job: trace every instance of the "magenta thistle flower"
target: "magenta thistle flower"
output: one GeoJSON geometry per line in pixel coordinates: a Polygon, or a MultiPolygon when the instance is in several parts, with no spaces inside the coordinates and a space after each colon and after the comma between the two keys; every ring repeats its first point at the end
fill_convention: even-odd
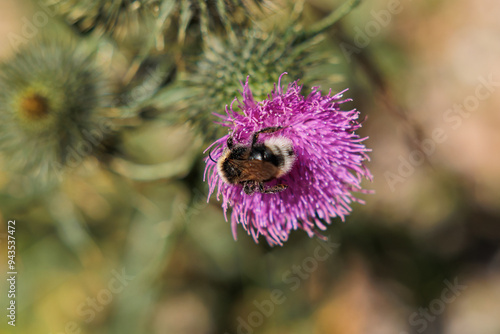
{"type": "Polygon", "coordinates": [[[216,160],[229,150],[226,143],[230,137],[234,147],[242,146],[250,148],[253,134],[263,129],[272,127],[280,130],[259,134],[257,143],[272,142],[269,138],[284,138],[292,143],[295,157],[290,171],[278,178],[264,183],[266,188],[272,189],[279,185],[286,185],[287,189],[274,193],[252,192],[245,191],[243,184],[228,184],[218,171],[216,163],[210,157],[206,157],[205,179],[209,184],[209,196],[217,189],[217,200],[222,194],[222,206],[225,212],[232,206],[231,220],[233,236],[236,240],[237,225],[241,224],[257,243],[259,235],[263,235],[270,245],[282,245],[292,230],[301,229],[307,232],[309,236],[318,235],[318,230],[325,230],[331,218],[340,217],[343,221],[351,210],[350,203],[363,201],[353,196],[353,192],[369,192],[362,189],[360,185],[362,178],[373,179],[363,162],[368,159],[366,152],[370,151],[362,142],[367,138],[360,138],[355,132],[362,125],[358,122],[359,112],[355,110],[341,111],[339,106],[351,99],[342,99],[343,91],[334,95],[330,92],[323,97],[318,87],[314,87],[307,97],[301,95],[302,86],[295,81],[286,88],[281,86],[282,73],[277,85],[267,99],[259,102],[254,100],[247,81],[243,86],[242,101],[239,106],[242,112],[236,112],[233,107],[236,98],[230,107],[226,107],[226,115],[217,115],[223,119],[222,125],[229,128],[230,133],[214,142],[207,150],[214,147],[210,155],[216,160]]]}

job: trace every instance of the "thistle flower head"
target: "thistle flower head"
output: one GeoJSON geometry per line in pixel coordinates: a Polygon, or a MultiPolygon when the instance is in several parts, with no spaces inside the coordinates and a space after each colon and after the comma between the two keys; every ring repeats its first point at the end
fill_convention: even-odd
{"type": "Polygon", "coordinates": [[[235,144],[248,145],[254,133],[266,127],[283,127],[278,133],[260,134],[259,142],[274,136],[285,137],[291,141],[296,155],[296,160],[290,172],[280,178],[267,182],[267,186],[271,187],[277,184],[284,184],[288,186],[284,191],[272,194],[256,193],[247,196],[241,184],[235,185],[224,183],[217,171],[216,163],[206,158],[205,178],[209,185],[209,197],[217,189],[217,198],[222,197],[222,206],[226,212],[232,206],[231,221],[234,238],[239,223],[257,242],[259,235],[263,235],[270,245],[282,244],[288,237],[291,230],[302,229],[312,236],[317,233],[317,229],[325,230],[331,218],[339,217],[343,220],[351,211],[351,202],[363,202],[355,197],[352,192],[365,192],[360,185],[362,178],[371,179],[371,174],[364,164],[369,150],[361,142],[367,138],[360,138],[355,132],[362,125],[358,122],[359,112],[355,110],[345,111],[340,110],[341,104],[351,100],[341,98],[343,93],[322,95],[318,87],[314,87],[308,96],[301,95],[301,88],[296,81],[286,87],[281,87],[281,76],[277,85],[267,99],[260,101],[254,99],[247,79],[242,92],[241,112],[236,111],[232,104],[226,108],[226,115],[218,115],[224,120],[221,124],[228,128],[230,133],[214,142],[211,157],[219,158],[226,147],[227,139],[231,136],[235,144]]]}
{"type": "Polygon", "coordinates": [[[106,104],[106,86],[91,55],[82,49],[55,42],[36,42],[23,49],[9,61],[0,66],[0,151],[6,158],[7,165],[18,172],[30,174],[46,180],[60,171],[61,167],[78,163],[84,157],[92,153],[104,136],[106,125],[102,109],[106,104]]]}

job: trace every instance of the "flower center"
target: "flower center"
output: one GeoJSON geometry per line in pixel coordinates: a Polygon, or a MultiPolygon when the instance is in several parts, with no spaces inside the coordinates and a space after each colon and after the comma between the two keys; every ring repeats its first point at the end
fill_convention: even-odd
{"type": "Polygon", "coordinates": [[[24,117],[30,120],[38,120],[46,117],[49,113],[49,103],[48,99],[41,95],[37,93],[31,93],[23,98],[20,104],[20,111],[24,117]]]}

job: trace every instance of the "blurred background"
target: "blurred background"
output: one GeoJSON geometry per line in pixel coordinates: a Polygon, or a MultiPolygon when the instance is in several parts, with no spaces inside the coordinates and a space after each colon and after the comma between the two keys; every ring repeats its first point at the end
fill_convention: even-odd
{"type": "Polygon", "coordinates": [[[40,36],[70,35],[73,43],[91,50],[108,83],[110,101],[104,104],[114,127],[95,151],[73,164],[68,163],[55,181],[38,182],[37,176],[9,168],[9,157],[0,157],[0,270],[7,275],[7,220],[16,220],[17,315],[15,328],[7,324],[7,280],[1,279],[2,333],[166,333],[170,334],[299,333],[332,334],[391,333],[500,334],[500,92],[500,2],[492,0],[442,0],[438,1],[384,0],[365,1],[320,34],[300,35],[344,3],[339,0],[308,0],[304,3],[280,1],[0,1],[0,61],[7,65],[40,36]],[[268,247],[264,239],[256,245],[239,225],[236,242],[214,195],[207,204],[207,188],[203,181],[203,151],[220,132],[210,112],[221,112],[238,92],[239,82],[249,73],[266,95],[276,78],[275,72],[289,71],[291,80],[299,77],[306,88],[319,84],[324,91],[348,89],[348,108],[357,108],[366,119],[360,134],[372,150],[368,164],[375,181],[363,184],[375,194],[358,194],[367,205],[355,204],[345,223],[333,218],[327,231],[328,241],[308,238],[304,231],[294,231],[283,247],[268,247]],[[250,38],[244,33],[258,27],[262,41],[274,38],[278,56],[265,68],[264,57],[251,57],[261,43],[239,50],[250,38]]]}

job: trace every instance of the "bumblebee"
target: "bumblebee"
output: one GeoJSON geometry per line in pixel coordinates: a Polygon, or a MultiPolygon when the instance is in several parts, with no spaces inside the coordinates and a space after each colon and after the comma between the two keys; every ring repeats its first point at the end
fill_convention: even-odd
{"type": "Polygon", "coordinates": [[[265,193],[274,193],[281,192],[289,187],[284,184],[280,184],[270,187],[266,187],[264,183],[281,177],[290,172],[296,159],[296,155],[291,140],[282,136],[268,138],[262,143],[258,143],[259,134],[266,133],[273,133],[282,129],[282,127],[267,127],[252,134],[251,143],[248,145],[234,144],[232,135],[227,139],[227,147],[217,161],[217,169],[218,173],[224,182],[230,184],[242,184],[245,193],[250,195],[256,192],[265,193]]]}

